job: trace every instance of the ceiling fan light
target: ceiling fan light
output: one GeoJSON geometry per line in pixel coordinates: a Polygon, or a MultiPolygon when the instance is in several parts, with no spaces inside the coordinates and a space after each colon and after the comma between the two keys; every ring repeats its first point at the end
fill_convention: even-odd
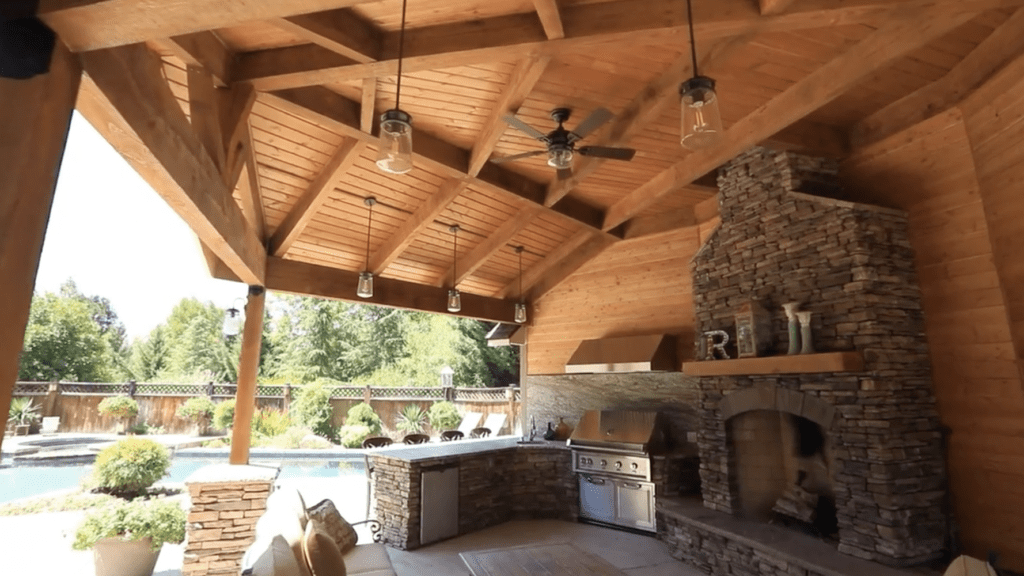
{"type": "Polygon", "coordinates": [[[548,165],[560,170],[571,169],[573,156],[574,156],[572,148],[567,147],[558,147],[549,150],[548,165]]]}
{"type": "Polygon", "coordinates": [[[461,295],[457,289],[451,289],[448,291],[447,308],[447,312],[459,312],[461,309],[461,295]]]}
{"type": "Polygon", "coordinates": [[[373,277],[372,273],[368,271],[365,271],[360,273],[357,286],[357,296],[364,298],[371,298],[373,295],[373,277]]]}
{"type": "Polygon", "coordinates": [[[514,319],[515,322],[521,324],[527,322],[527,312],[526,303],[520,302],[515,304],[515,308],[514,319]]]}
{"type": "Polygon", "coordinates": [[[699,150],[708,148],[716,144],[721,138],[723,129],[717,96],[715,90],[715,83],[713,79],[701,76],[696,76],[684,82],[680,87],[681,105],[681,145],[691,150],[699,150]]]}
{"type": "Polygon", "coordinates": [[[392,109],[385,112],[380,119],[380,130],[376,163],[382,171],[393,174],[403,174],[409,172],[412,168],[412,136],[413,130],[411,124],[412,119],[410,115],[398,109],[392,109]]]}

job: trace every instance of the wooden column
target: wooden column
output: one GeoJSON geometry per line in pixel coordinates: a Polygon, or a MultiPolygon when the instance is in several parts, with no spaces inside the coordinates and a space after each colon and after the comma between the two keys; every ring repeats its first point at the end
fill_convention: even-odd
{"type": "Polygon", "coordinates": [[[248,464],[252,418],[255,410],[256,385],[262,337],[265,295],[265,289],[260,286],[250,286],[248,299],[245,309],[245,318],[236,393],[236,401],[229,463],[243,465],[248,464]]]}
{"type": "MultiPolygon", "coordinates": [[[[0,414],[7,415],[16,380],[39,260],[59,169],[81,77],[81,69],[76,57],[58,43],[47,74],[24,80],[0,78],[0,155],[4,167],[0,171],[0,316],[3,320],[0,324],[0,414]]],[[[0,442],[5,430],[0,426],[0,442]]]]}

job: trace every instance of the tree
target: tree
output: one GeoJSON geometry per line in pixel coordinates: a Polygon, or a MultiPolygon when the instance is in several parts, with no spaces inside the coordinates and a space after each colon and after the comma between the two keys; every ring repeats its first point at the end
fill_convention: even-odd
{"type": "Polygon", "coordinates": [[[95,309],[89,300],[74,296],[62,296],[51,293],[33,297],[19,369],[19,379],[42,381],[60,380],[101,382],[112,380],[114,371],[113,354],[110,345],[93,318],[95,309]]]}
{"type": "Polygon", "coordinates": [[[132,377],[137,381],[146,382],[152,382],[169,368],[169,346],[166,335],[168,329],[163,325],[158,325],[151,332],[147,340],[137,340],[132,347],[129,366],[132,377]]]}

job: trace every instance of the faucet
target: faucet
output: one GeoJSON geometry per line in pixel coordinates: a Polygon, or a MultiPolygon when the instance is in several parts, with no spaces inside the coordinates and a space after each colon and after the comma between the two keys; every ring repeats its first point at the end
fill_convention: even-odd
{"type": "Polygon", "coordinates": [[[534,441],[537,433],[536,425],[535,420],[535,416],[531,416],[531,429],[529,441],[534,441]]]}

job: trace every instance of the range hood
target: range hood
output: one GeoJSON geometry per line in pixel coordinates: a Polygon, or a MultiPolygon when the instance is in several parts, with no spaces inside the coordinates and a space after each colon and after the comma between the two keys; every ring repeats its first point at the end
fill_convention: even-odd
{"type": "Polygon", "coordinates": [[[660,334],[653,335],[618,337],[583,341],[575,351],[565,367],[565,373],[601,373],[624,372],[677,371],[681,368],[676,361],[676,339],[672,336],[660,334]]]}

